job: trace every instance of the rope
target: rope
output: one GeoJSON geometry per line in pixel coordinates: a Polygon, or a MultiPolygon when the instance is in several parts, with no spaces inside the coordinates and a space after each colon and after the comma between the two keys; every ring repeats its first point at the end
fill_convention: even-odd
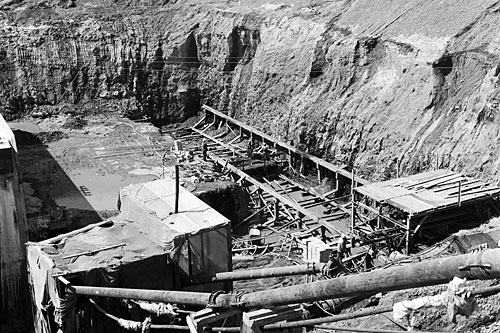
{"type": "Polygon", "coordinates": [[[169,329],[189,331],[189,327],[180,325],[163,325],[151,324],[151,318],[147,317],[144,322],[140,322],[123,319],[113,315],[105,310],[101,307],[91,298],[89,298],[90,303],[105,316],[117,322],[119,326],[125,329],[145,333],[149,329],[169,329]]]}

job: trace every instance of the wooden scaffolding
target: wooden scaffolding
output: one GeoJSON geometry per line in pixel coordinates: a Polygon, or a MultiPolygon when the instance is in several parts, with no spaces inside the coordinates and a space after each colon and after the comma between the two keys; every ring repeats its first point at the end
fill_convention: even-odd
{"type": "Polygon", "coordinates": [[[354,188],[352,194],[353,209],[352,228],[363,238],[374,243],[381,242],[388,246],[390,252],[394,249],[401,249],[407,254],[411,252],[413,238],[425,230],[430,230],[447,232],[448,227],[457,226],[463,222],[470,224],[478,224],[495,215],[500,215],[500,188],[449,170],[436,170],[405,177],[366,185],[354,188]]]}

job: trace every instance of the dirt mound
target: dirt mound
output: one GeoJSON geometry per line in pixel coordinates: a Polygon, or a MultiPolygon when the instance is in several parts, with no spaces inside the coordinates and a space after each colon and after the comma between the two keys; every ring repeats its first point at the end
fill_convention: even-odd
{"type": "Polygon", "coordinates": [[[88,121],[80,117],[69,117],[68,119],[67,117],[65,124],[62,125],[62,128],[69,129],[81,130],[82,129],[88,124],[88,121]]]}

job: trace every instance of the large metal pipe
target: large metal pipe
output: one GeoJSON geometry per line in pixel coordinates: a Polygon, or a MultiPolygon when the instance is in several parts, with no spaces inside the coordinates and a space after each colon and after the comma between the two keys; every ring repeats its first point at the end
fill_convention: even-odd
{"type": "Polygon", "coordinates": [[[399,290],[418,287],[447,283],[456,276],[470,280],[481,279],[492,279],[500,277],[500,248],[487,250],[477,254],[468,254],[449,257],[408,265],[376,270],[364,273],[339,277],[333,279],[250,293],[241,295],[233,294],[213,294],[194,292],[170,291],[131,289],[75,286],[70,287],[76,294],[156,301],[198,306],[205,306],[210,303],[223,308],[228,308],[237,306],[244,310],[255,308],[315,301],[336,298],[367,295],[379,292],[399,290]]]}
{"type": "MultiPolygon", "coordinates": [[[[447,257],[408,265],[376,270],[369,272],[344,276],[328,280],[244,294],[239,301],[244,308],[253,308],[314,301],[334,298],[345,297],[413,288],[446,283],[456,276],[470,280],[481,279],[491,279],[500,277],[500,248],[483,251],[477,254],[469,254],[447,257]]],[[[228,303],[221,299],[221,304],[228,303]]]]}
{"type": "Polygon", "coordinates": [[[116,288],[102,287],[78,286],[72,285],[67,287],[68,292],[73,292],[79,295],[96,296],[115,298],[141,300],[159,302],[174,303],[195,306],[205,307],[210,302],[210,293],[175,291],[154,290],[136,289],[116,288]]]}
{"type": "Polygon", "coordinates": [[[272,277],[285,276],[307,274],[315,274],[321,272],[320,265],[312,263],[314,264],[302,265],[298,265],[282,267],[277,267],[260,269],[246,270],[237,271],[229,272],[224,272],[216,273],[215,277],[213,277],[212,281],[228,281],[243,280],[265,278],[272,277]]]}

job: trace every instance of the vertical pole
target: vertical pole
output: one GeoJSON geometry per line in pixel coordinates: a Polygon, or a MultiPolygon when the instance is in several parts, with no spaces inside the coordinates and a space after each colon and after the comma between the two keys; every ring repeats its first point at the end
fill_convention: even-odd
{"type": "Polygon", "coordinates": [[[335,197],[336,197],[341,195],[340,188],[340,183],[339,174],[337,173],[335,173],[336,190],[335,197]]]}
{"type": "Polygon", "coordinates": [[[175,211],[173,212],[178,213],[179,195],[179,166],[176,162],[175,167],[175,211]]]}
{"type": "Polygon", "coordinates": [[[278,222],[279,218],[279,203],[278,199],[275,199],[274,206],[274,211],[275,217],[274,221],[277,222],[278,222]]]}
{"type": "Polygon", "coordinates": [[[408,216],[407,219],[407,223],[406,240],[406,253],[404,254],[409,255],[410,253],[411,233],[411,216],[408,216]]]}
{"type": "Polygon", "coordinates": [[[321,168],[319,164],[316,164],[317,168],[318,183],[321,184],[321,168]]]}
{"type": "Polygon", "coordinates": [[[355,204],[355,194],[354,190],[355,184],[355,176],[354,167],[352,170],[351,176],[352,180],[351,185],[351,233],[354,229],[355,225],[355,217],[356,213],[355,204]]]}
{"type": "Polygon", "coordinates": [[[378,214],[379,214],[377,218],[377,228],[379,229],[383,228],[382,210],[382,204],[380,202],[376,202],[376,206],[378,207],[378,214]]]}
{"type": "Polygon", "coordinates": [[[458,184],[458,207],[461,207],[461,195],[462,181],[460,180],[458,184]]]}

